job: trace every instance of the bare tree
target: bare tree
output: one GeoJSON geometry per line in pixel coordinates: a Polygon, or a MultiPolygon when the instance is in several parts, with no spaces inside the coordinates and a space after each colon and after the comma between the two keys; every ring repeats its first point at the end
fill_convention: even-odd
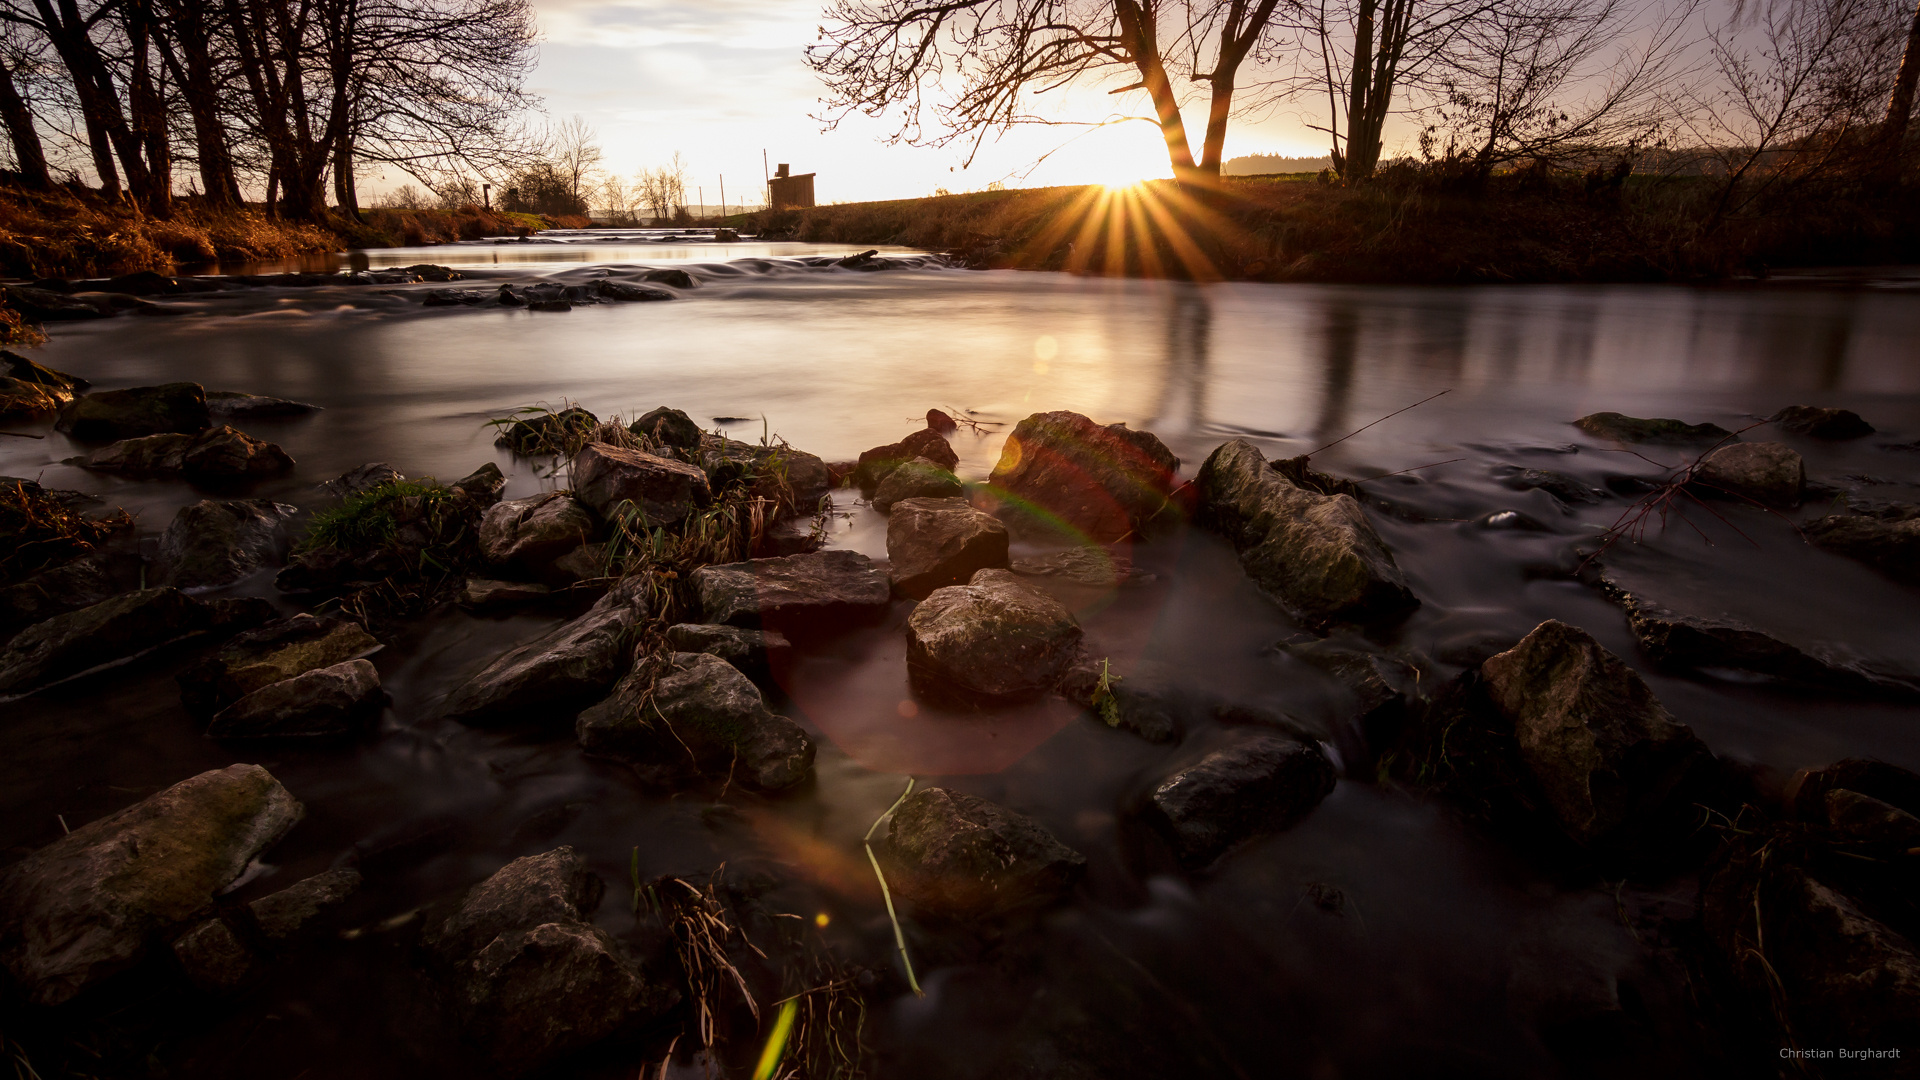
{"type": "Polygon", "coordinates": [[[1146,90],[1176,178],[1188,183],[1216,179],[1241,67],[1271,25],[1280,0],[833,0],[819,42],[807,50],[807,62],[827,83],[824,120],[830,128],[854,112],[877,117],[898,111],[903,117],[889,141],[939,146],[969,139],[969,164],[987,137],[1017,124],[1058,123],[1033,112],[1033,97],[1072,85],[1098,82],[1114,94],[1146,90]],[[1207,87],[1207,123],[1196,163],[1182,111],[1201,83],[1207,87]]]}
{"type": "Polygon", "coordinates": [[[4,123],[13,157],[14,170],[28,189],[46,190],[53,186],[45,151],[35,124],[34,114],[15,79],[14,72],[20,65],[19,58],[0,54],[0,123],[4,123]]]}
{"type": "Polygon", "coordinates": [[[668,163],[654,169],[644,171],[637,176],[640,199],[649,210],[651,219],[656,223],[664,223],[679,218],[684,212],[686,203],[685,190],[686,168],[680,153],[676,151],[668,163]]]}
{"type": "Polygon", "coordinates": [[[576,114],[554,126],[549,132],[546,156],[560,175],[566,178],[569,193],[584,204],[598,174],[602,152],[595,132],[582,116],[576,114]]]}
{"type": "Polygon", "coordinates": [[[1895,163],[1910,123],[1917,83],[1920,83],[1920,0],[1916,0],[1902,53],[1902,58],[1888,102],[1883,129],[1883,141],[1893,148],[1895,163]]]}

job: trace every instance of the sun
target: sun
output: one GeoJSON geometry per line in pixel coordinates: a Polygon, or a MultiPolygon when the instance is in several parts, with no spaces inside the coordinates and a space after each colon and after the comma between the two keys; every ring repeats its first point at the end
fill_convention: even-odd
{"type": "Polygon", "coordinates": [[[1135,125],[1124,125],[1090,134],[1074,150],[1072,168],[1082,182],[1099,184],[1111,192],[1134,187],[1146,181],[1171,175],[1164,145],[1154,137],[1142,138],[1135,125]]]}

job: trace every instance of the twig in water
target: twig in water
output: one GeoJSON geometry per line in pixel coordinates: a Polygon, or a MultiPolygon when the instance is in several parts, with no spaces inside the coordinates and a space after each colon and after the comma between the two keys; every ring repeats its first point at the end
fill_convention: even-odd
{"type": "Polygon", "coordinates": [[[1691,461],[1679,466],[1668,466],[1634,450],[1610,449],[1604,451],[1629,454],[1669,471],[1669,476],[1655,488],[1628,506],[1603,534],[1601,545],[1580,562],[1580,570],[1610,550],[1624,537],[1637,543],[1643,538],[1652,518],[1657,517],[1662,528],[1667,526],[1670,513],[1695,531],[1708,546],[1713,546],[1712,538],[1685,514],[1685,501],[1695,504],[1758,549],[1760,543],[1692,492],[1691,487],[1698,484],[1731,496],[1779,517],[1801,533],[1800,527],[1785,515],[1749,496],[1694,478],[1706,458],[1739,435],[1769,421],[1759,421],[1729,434],[1704,450],[1691,461]]]}
{"type": "Polygon", "coordinates": [[[897,947],[903,962],[909,984],[916,996],[925,996],[918,983],[908,953],[903,930],[894,907],[890,891],[881,868],[871,846],[871,840],[881,823],[889,817],[913,790],[915,781],[911,776],[901,796],[872,824],[863,840],[863,845],[881,888],[887,912],[893,927],[897,947]]]}
{"type": "Polygon", "coordinates": [[[1301,455],[1302,459],[1309,459],[1315,454],[1347,440],[1376,425],[1451,392],[1451,387],[1386,415],[1333,441],[1301,455]]]}
{"type": "Polygon", "coordinates": [[[1409,468],[1362,479],[1353,482],[1357,484],[1437,467],[1463,460],[1465,458],[1458,458],[1409,468]]]}

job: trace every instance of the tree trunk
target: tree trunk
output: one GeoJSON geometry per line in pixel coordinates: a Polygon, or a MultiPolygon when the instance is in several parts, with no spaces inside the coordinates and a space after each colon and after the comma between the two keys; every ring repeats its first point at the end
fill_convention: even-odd
{"type": "Polygon", "coordinates": [[[163,220],[172,217],[172,163],[164,103],[154,81],[151,65],[153,15],[149,0],[128,0],[125,11],[132,58],[129,92],[135,142],[144,152],[149,186],[145,201],[148,213],[163,220]]]}
{"type": "Polygon", "coordinates": [[[1916,3],[1908,38],[1894,88],[1891,95],[1883,128],[1883,138],[1890,142],[1897,168],[1898,152],[1909,126],[1916,89],[1916,83],[1920,81],[1920,3],[1916,3]]]}
{"type": "Polygon", "coordinates": [[[1179,105],[1158,52],[1156,31],[1150,16],[1138,0],[1115,0],[1115,10],[1120,26],[1123,47],[1129,52],[1154,105],[1176,181],[1187,184],[1201,179],[1195,166],[1179,105]]]}
{"type": "Polygon", "coordinates": [[[335,143],[333,166],[334,172],[335,202],[340,212],[356,219],[360,216],[355,185],[351,133],[343,124],[335,143]]]}
{"type": "Polygon", "coordinates": [[[7,129],[15,156],[17,170],[24,185],[33,190],[47,190],[53,187],[44,151],[35,127],[32,113],[16,87],[10,70],[0,63],[0,120],[7,129]]]}
{"type": "Polygon", "coordinates": [[[35,0],[35,6],[50,41],[68,71],[76,92],[94,166],[101,182],[101,193],[109,199],[117,199],[121,192],[119,173],[116,167],[103,104],[98,100],[98,87],[92,70],[98,58],[91,41],[86,38],[84,24],[79,24],[76,12],[72,26],[54,8],[49,0],[35,0]]]}
{"type": "Polygon", "coordinates": [[[181,92],[193,124],[198,168],[207,204],[215,206],[240,206],[241,200],[225,125],[219,113],[219,98],[213,64],[207,47],[208,31],[203,4],[197,0],[169,3],[170,32],[156,35],[164,58],[181,92]]]}
{"type": "Polygon", "coordinates": [[[1379,0],[1361,0],[1356,17],[1353,59],[1348,91],[1347,129],[1347,148],[1344,155],[1334,154],[1337,170],[1342,179],[1350,182],[1364,179],[1372,173],[1372,163],[1365,152],[1367,117],[1369,110],[1374,47],[1375,18],[1379,0]]]}

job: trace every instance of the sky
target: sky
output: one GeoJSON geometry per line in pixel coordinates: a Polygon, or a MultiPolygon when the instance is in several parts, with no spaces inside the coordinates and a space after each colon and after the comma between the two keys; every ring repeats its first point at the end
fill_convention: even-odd
{"type": "MultiPolygon", "coordinates": [[[[729,201],[761,199],[764,150],[768,168],[787,162],[795,173],[816,172],[816,199],[823,204],[980,190],[995,181],[1013,187],[1074,183],[1117,183],[1170,175],[1164,146],[1154,125],[1134,120],[1094,129],[1053,127],[1020,128],[986,147],[967,169],[963,147],[917,148],[882,141],[894,125],[854,116],[830,132],[817,119],[823,87],[802,60],[820,25],[823,0],[534,0],[541,33],[538,64],[529,82],[553,120],[579,115],[598,133],[606,168],[622,175],[663,164],[678,150],[688,167],[687,198],[718,206],[723,176],[729,201]]],[[[1227,157],[1259,152],[1315,157],[1327,153],[1324,141],[1289,115],[1273,115],[1229,128],[1227,157]]],[[[1115,96],[1091,88],[1062,103],[1065,110],[1088,121],[1149,110],[1144,91],[1115,96]]],[[[1189,109],[1189,125],[1204,122],[1189,109]]]]}

